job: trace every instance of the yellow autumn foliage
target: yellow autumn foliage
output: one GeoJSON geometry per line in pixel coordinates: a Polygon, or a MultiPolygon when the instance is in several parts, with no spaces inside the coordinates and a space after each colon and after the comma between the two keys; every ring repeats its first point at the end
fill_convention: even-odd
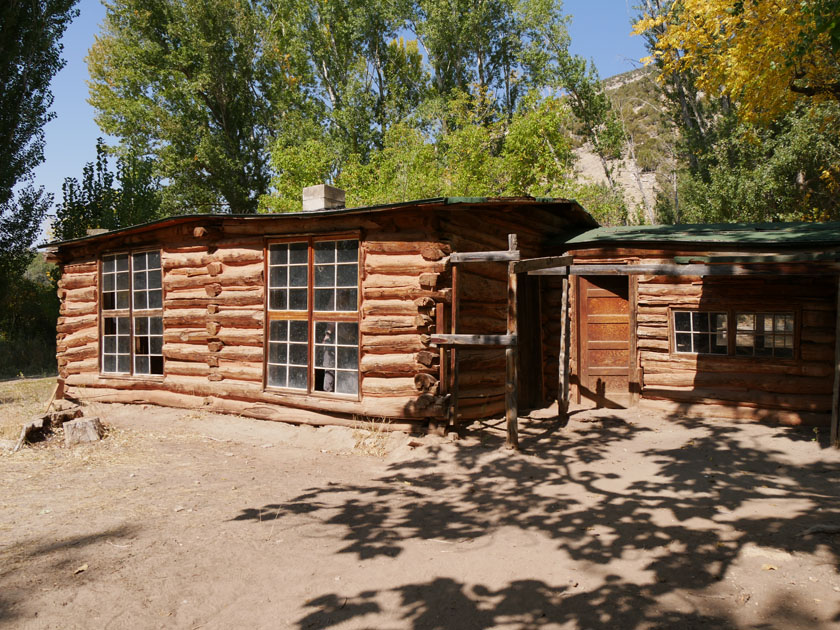
{"type": "Polygon", "coordinates": [[[641,34],[652,29],[657,35],[653,56],[644,61],[660,60],[662,77],[690,70],[696,77],[697,87],[709,94],[725,94],[739,103],[742,119],[749,121],[767,121],[790,109],[796,100],[806,96],[815,100],[835,99],[840,69],[826,34],[818,34],[813,15],[801,12],[802,0],[675,0],[663,15],[644,15],[634,26],[634,33],[641,34]]]}

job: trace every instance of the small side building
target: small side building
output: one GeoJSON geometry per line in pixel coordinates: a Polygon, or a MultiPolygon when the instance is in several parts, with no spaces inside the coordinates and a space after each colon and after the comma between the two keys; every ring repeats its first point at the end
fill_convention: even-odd
{"type": "Polygon", "coordinates": [[[574,259],[571,266],[534,272],[554,286],[560,277],[570,279],[570,346],[568,371],[561,370],[561,387],[568,376],[572,402],[602,406],[625,406],[640,402],[682,415],[716,416],[790,424],[827,425],[838,406],[838,275],[840,271],[840,223],[777,223],[708,225],[634,226],[594,229],[555,244],[574,259]]]}
{"type": "MultiPolygon", "coordinates": [[[[453,354],[430,343],[433,333],[450,333],[502,334],[506,331],[508,311],[508,266],[492,262],[467,265],[453,282],[451,254],[509,249],[508,235],[516,233],[522,257],[545,256],[550,243],[598,226],[574,201],[525,198],[442,198],[363,208],[343,208],[343,194],[328,187],[309,192],[306,212],[274,215],[186,215],[48,245],[49,257],[59,264],[61,309],[57,330],[59,382],[63,396],[79,400],[153,404],[210,410],[299,423],[350,425],[362,419],[386,419],[399,428],[450,422],[452,373],[458,374],[456,422],[504,411],[505,349],[464,348],[453,354]]],[[[542,326],[541,305],[553,299],[549,285],[527,276],[520,287],[522,340],[519,356],[519,380],[523,406],[540,406],[556,393],[556,357],[542,351],[557,344],[550,327],[542,326]]]]}

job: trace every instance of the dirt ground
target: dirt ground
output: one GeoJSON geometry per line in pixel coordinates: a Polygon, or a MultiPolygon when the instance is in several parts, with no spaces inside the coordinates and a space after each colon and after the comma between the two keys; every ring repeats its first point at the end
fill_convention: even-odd
{"type": "MultiPolygon", "coordinates": [[[[840,457],[823,434],[764,426],[657,416],[641,410],[576,411],[565,424],[545,413],[521,420],[523,453],[503,450],[501,424],[483,423],[459,441],[335,428],[317,429],[182,410],[103,404],[86,409],[106,422],[109,431],[103,442],[66,449],[58,438],[0,456],[0,626],[20,628],[376,628],[399,629],[546,628],[589,629],[684,628],[824,629],[840,627],[840,535],[801,533],[814,525],[840,523],[840,457]]],[[[32,410],[0,386],[0,421],[32,410]]]]}

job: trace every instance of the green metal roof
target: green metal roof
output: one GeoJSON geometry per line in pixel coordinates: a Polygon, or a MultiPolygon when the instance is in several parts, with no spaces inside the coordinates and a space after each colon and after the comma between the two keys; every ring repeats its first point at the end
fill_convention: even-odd
{"type": "Polygon", "coordinates": [[[586,231],[572,238],[557,242],[556,245],[564,245],[569,249],[579,249],[585,246],[625,245],[702,244],[787,247],[840,246],[840,222],[815,223],[801,222],[785,223],[746,223],[658,225],[602,227],[586,231]]]}

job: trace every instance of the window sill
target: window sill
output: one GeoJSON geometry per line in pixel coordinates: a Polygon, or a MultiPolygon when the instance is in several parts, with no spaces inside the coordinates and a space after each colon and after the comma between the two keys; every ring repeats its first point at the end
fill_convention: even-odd
{"type": "Polygon", "coordinates": [[[127,373],[108,373],[100,372],[98,377],[105,379],[134,380],[144,382],[152,381],[153,382],[163,382],[166,375],[159,375],[155,374],[151,375],[135,375],[127,373]]]}

